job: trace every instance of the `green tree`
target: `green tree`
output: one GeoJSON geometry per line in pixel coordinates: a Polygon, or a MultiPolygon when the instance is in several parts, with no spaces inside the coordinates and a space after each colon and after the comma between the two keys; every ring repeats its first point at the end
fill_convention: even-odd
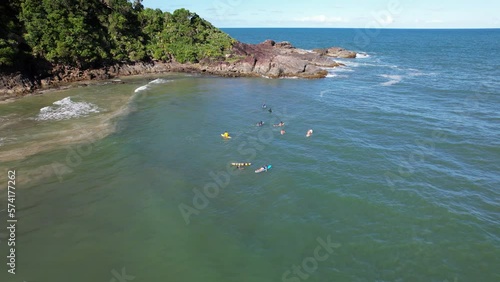
{"type": "Polygon", "coordinates": [[[26,49],[22,37],[22,26],[17,17],[19,13],[20,9],[19,3],[14,0],[0,2],[0,19],[1,17],[0,26],[0,68],[11,67],[15,65],[19,61],[19,57],[24,55],[23,49],[26,49]]]}
{"type": "Polygon", "coordinates": [[[17,47],[20,40],[16,41],[12,31],[17,30],[24,32],[24,37],[18,36],[30,45],[28,49],[35,57],[45,59],[54,64],[62,64],[76,66],[81,68],[98,67],[106,63],[140,61],[149,59],[168,61],[174,58],[180,62],[197,62],[205,58],[220,58],[231,48],[234,40],[196,14],[184,9],[179,9],[171,13],[150,9],[144,9],[141,0],[22,0],[20,7],[15,0],[10,0],[9,5],[0,4],[0,11],[3,15],[5,10],[17,7],[17,11],[0,23],[0,66],[11,64],[19,51],[17,47]],[[14,15],[19,14],[19,22],[14,15]]]}
{"type": "Polygon", "coordinates": [[[107,58],[106,46],[107,47],[105,34],[98,17],[98,12],[104,10],[101,2],[97,0],[24,0],[20,17],[25,24],[26,32],[25,38],[32,48],[34,55],[44,58],[51,62],[72,65],[80,67],[87,67],[97,65],[107,58]]]}
{"type": "Polygon", "coordinates": [[[182,63],[187,61],[196,62],[204,58],[211,57],[219,57],[223,56],[225,51],[229,49],[235,41],[229,36],[213,26],[208,22],[197,15],[185,9],[177,9],[171,16],[167,18],[166,26],[163,33],[164,37],[167,42],[167,48],[177,60],[182,63]]]}
{"type": "Polygon", "coordinates": [[[169,55],[167,51],[167,47],[166,40],[162,36],[162,32],[164,28],[165,21],[167,12],[165,15],[159,8],[155,10],[147,8],[141,11],[139,15],[139,19],[140,25],[146,41],[146,48],[147,56],[155,60],[160,60],[165,61],[169,60],[169,55]]]}

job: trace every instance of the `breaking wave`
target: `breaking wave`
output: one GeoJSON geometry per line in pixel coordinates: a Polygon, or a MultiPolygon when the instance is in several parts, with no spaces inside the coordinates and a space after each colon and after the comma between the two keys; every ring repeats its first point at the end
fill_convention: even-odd
{"type": "Polygon", "coordinates": [[[173,81],[171,80],[161,78],[157,78],[157,79],[151,81],[147,84],[136,88],[134,92],[137,93],[143,91],[148,90],[150,85],[155,84],[163,84],[173,81]]]}
{"type": "Polygon", "coordinates": [[[35,119],[35,120],[39,121],[52,120],[64,120],[68,119],[81,117],[89,115],[91,113],[99,113],[99,108],[95,105],[91,103],[83,102],[75,102],[71,100],[71,97],[67,97],[53,103],[53,105],[41,108],[39,113],[35,119]]]}

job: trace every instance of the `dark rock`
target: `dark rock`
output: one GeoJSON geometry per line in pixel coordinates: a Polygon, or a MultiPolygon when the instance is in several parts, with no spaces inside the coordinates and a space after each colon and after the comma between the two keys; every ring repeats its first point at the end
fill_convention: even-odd
{"type": "Polygon", "coordinates": [[[285,48],[290,49],[295,48],[291,43],[287,41],[282,41],[284,42],[279,42],[275,44],[275,47],[280,48],[285,48]]]}
{"type": "Polygon", "coordinates": [[[338,47],[331,47],[326,50],[326,55],[329,56],[339,58],[356,58],[356,52],[346,50],[346,49],[338,47]]]}

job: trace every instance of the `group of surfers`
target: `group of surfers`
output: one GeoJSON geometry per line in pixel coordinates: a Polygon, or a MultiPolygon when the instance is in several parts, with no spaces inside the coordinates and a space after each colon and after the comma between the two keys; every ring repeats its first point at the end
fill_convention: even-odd
{"type": "MultiPolygon", "coordinates": [[[[226,139],[232,138],[231,137],[228,132],[229,131],[225,131],[221,136],[226,139]]],[[[268,166],[262,166],[262,167],[255,171],[256,172],[268,171],[268,166]]],[[[282,121],[281,121],[277,124],[273,124],[274,127],[282,127],[286,124],[282,121]]],[[[310,137],[313,133],[313,129],[309,129],[306,134],[306,137],[310,137]]],[[[260,121],[255,125],[260,127],[264,125],[264,121],[260,121]]],[[[236,165],[236,168],[241,169],[239,170],[244,169],[244,165],[236,165]]],[[[266,109],[268,107],[267,106],[264,102],[262,105],[262,109],[266,109]]],[[[283,135],[287,132],[283,129],[282,128],[280,132],[281,134],[282,135],[283,135]]],[[[272,113],[272,109],[270,108],[267,110],[271,113],[272,113]]]]}

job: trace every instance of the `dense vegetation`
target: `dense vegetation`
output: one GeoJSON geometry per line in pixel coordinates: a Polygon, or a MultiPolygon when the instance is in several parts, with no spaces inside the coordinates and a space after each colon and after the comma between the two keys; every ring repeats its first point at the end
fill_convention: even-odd
{"type": "Polygon", "coordinates": [[[129,62],[149,60],[170,61],[174,59],[179,62],[196,62],[204,58],[222,58],[234,42],[229,36],[216,28],[196,14],[184,9],[178,9],[172,13],[146,8],[141,4],[142,0],[129,1],[125,0],[4,0],[0,5],[0,70],[10,70],[19,68],[35,60],[43,60],[52,64],[60,64],[83,68],[96,67],[117,62],[129,62]]]}

